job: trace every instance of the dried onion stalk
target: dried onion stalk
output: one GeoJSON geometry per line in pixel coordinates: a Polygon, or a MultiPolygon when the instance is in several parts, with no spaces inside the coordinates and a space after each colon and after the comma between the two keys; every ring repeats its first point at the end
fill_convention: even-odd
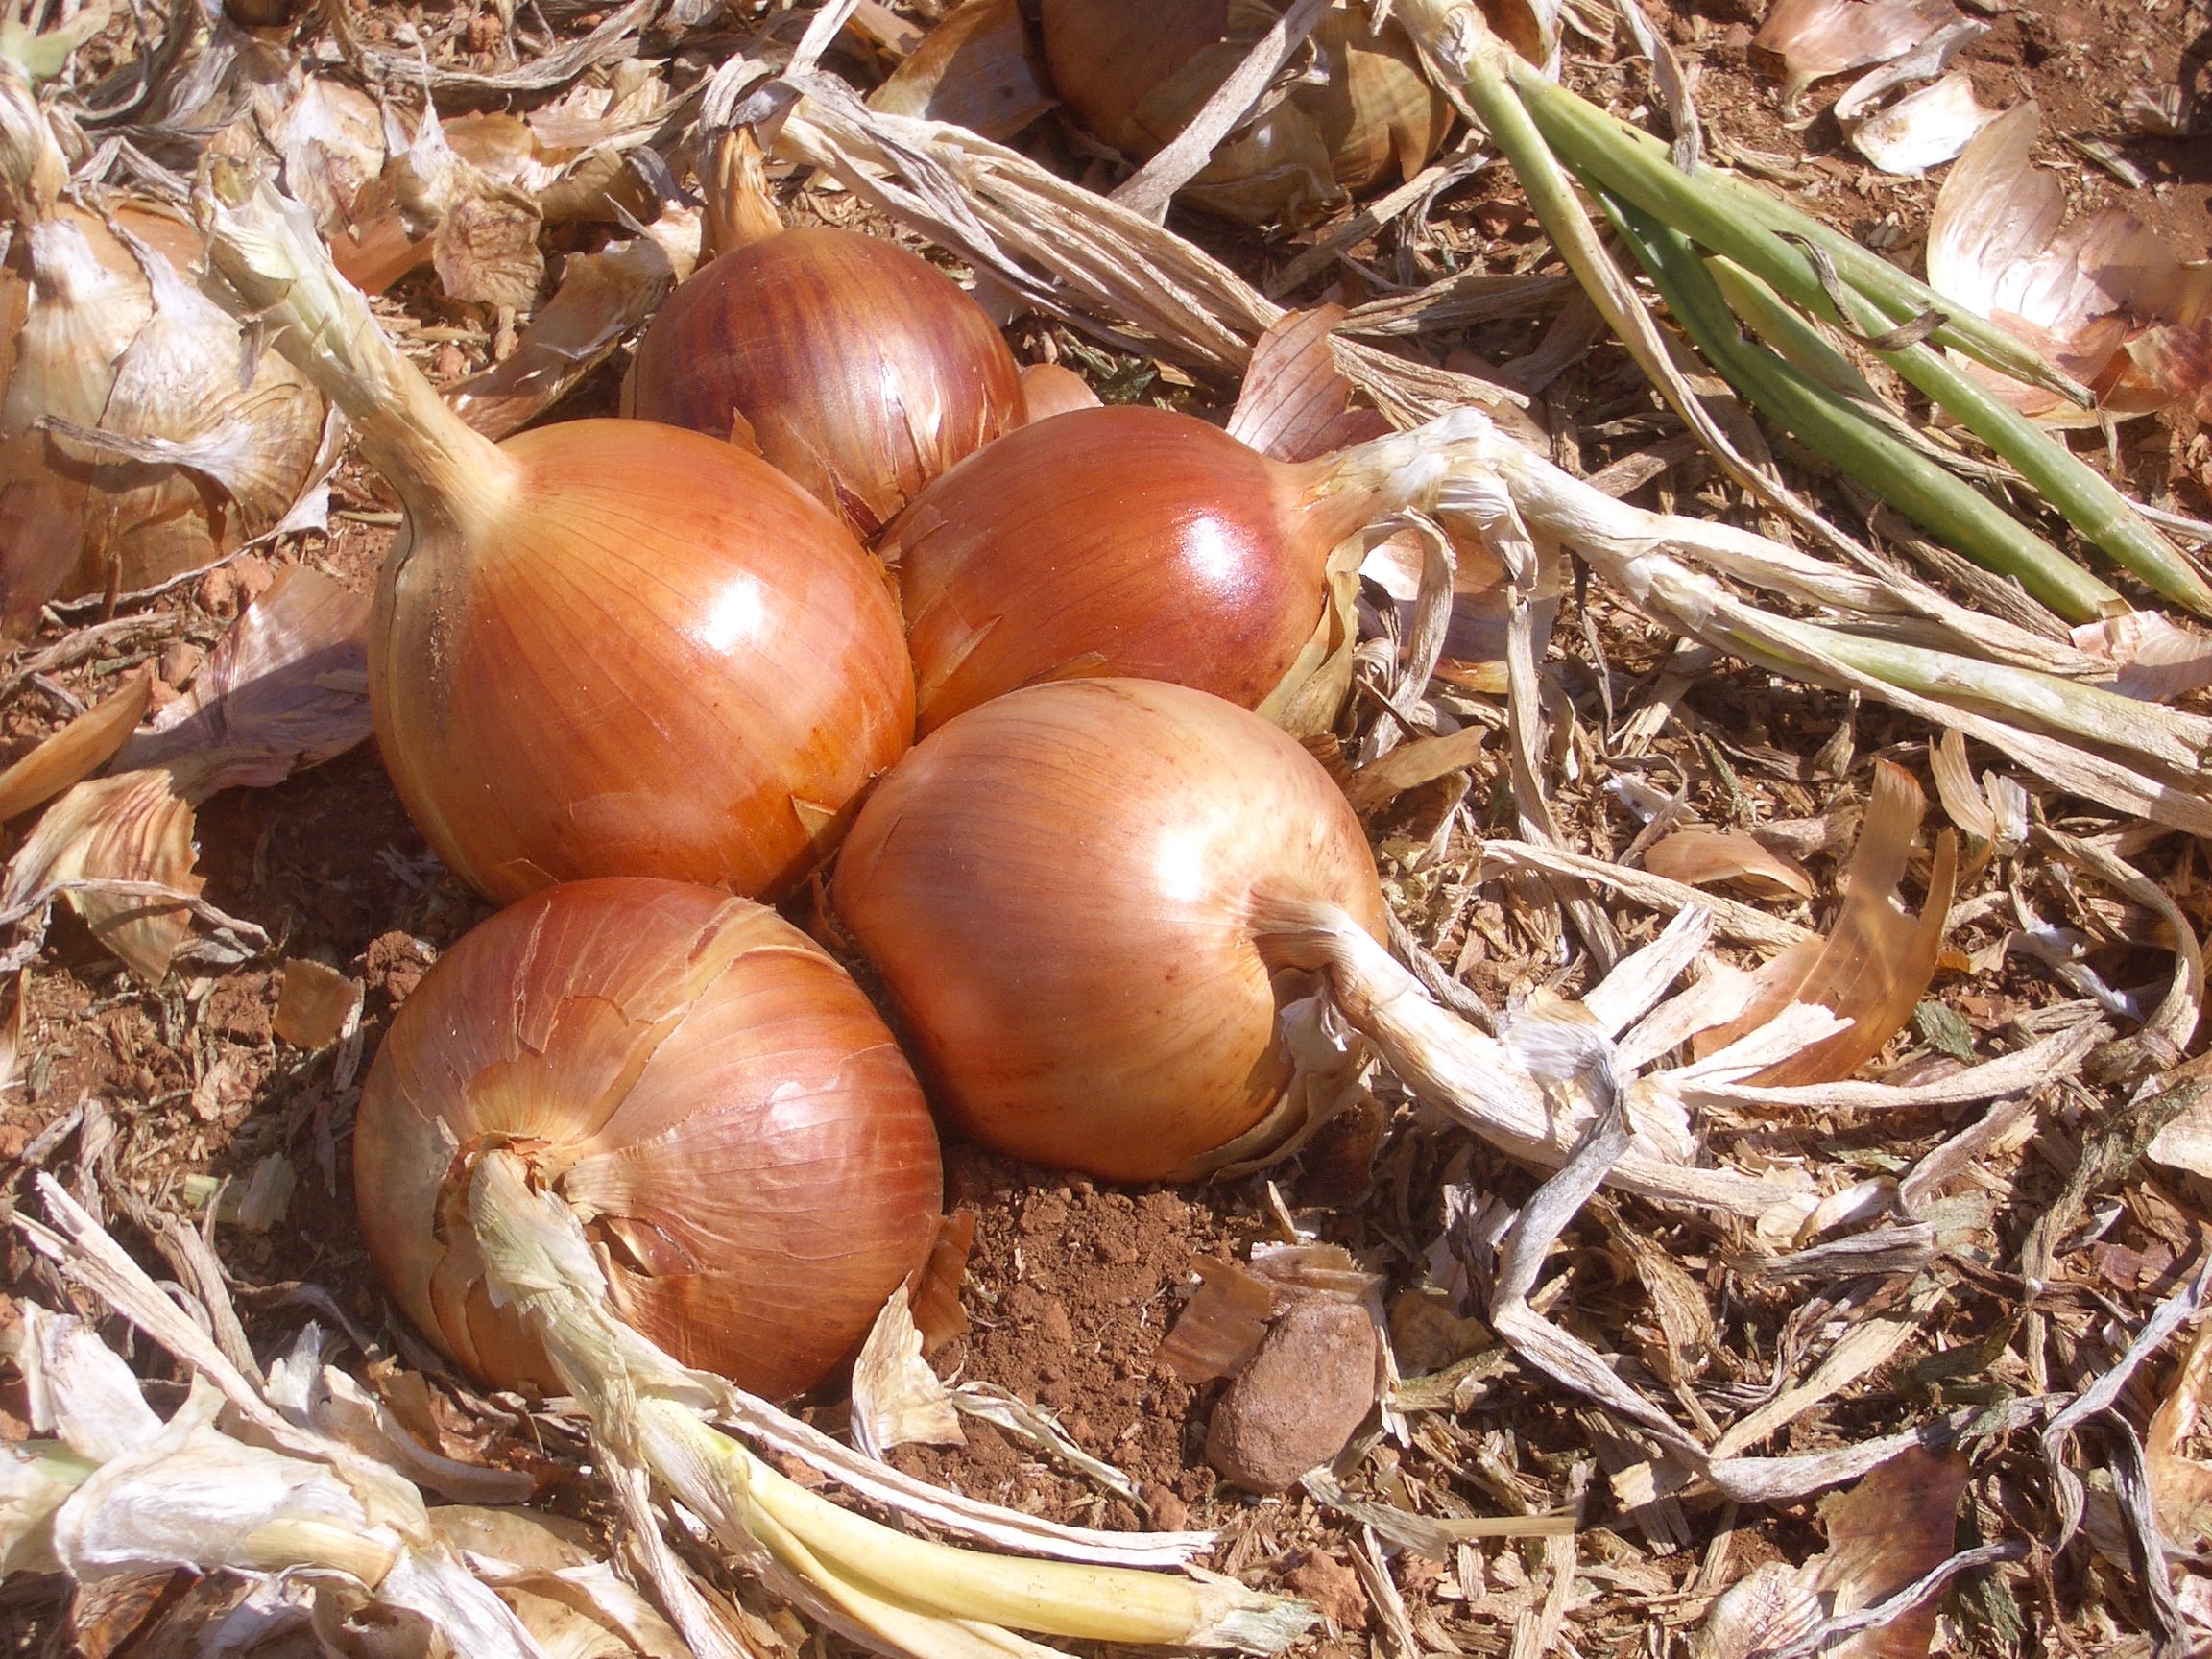
{"type": "Polygon", "coordinates": [[[778,1399],[809,1387],[860,1342],[887,1294],[920,1267],[934,1241],[941,1189],[935,1132],[913,1076],[868,1001],[826,953],[768,909],[702,887],[613,878],[538,893],[481,925],[440,959],[400,1011],[367,1081],[355,1131],[355,1185],[366,1241],[381,1278],[408,1316],[473,1373],[503,1385],[564,1386],[530,1329],[495,1304],[462,1214],[471,1169],[487,1150],[507,1150],[540,1189],[570,1206],[604,1256],[613,1305],[621,1317],[683,1359],[778,1399]]]}
{"type": "Polygon", "coordinates": [[[709,227],[716,255],[671,294],[640,343],[624,389],[624,414],[712,434],[757,451],[841,517],[856,536],[871,539],[930,482],[1024,420],[1020,370],[994,324],[971,297],[918,255],[883,238],[830,227],[782,228],[766,188],[758,148],[738,130],[719,135],[709,227]]]}
{"type": "MultiPolygon", "coordinates": [[[[922,741],[861,809],[832,881],[836,914],[882,976],[924,1079],[953,1125],[1011,1155],[1120,1180],[1188,1179],[1229,1164],[1275,1154],[1350,1096],[1372,1044],[1409,1089],[1514,1155],[1556,1166],[1594,1110],[1544,1069],[1540,1022],[1518,1046],[1479,1034],[1436,1004],[1381,943],[1384,905],[1361,826],[1320,764],[1268,721],[1197,690],[1152,681],[1095,679],[1027,687],[968,711],[922,741]]],[[[1662,1107],[1645,1121],[1611,1179],[1630,1190],[1756,1213],[1789,1194],[1789,1186],[1692,1166],[1686,1126],[1662,1107]]]]}

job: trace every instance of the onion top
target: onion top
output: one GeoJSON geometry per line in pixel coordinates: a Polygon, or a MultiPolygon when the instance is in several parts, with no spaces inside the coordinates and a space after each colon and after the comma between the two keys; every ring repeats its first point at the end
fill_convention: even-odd
{"type": "Polygon", "coordinates": [[[720,137],[711,226],[722,251],[674,291],[642,339],[624,389],[624,413],[709,433],[756,449],[839,516],[862,539],[873,538],[926,484],[1024,420],[1020,370],[994,324],[970,296],[920,256],[883,238],[830,228],[781,228],[749,137],[736,132],[720,137]]]}
{"type": "Polygon", "coordinates": [[[380,333],[362,298],[332,270],[302,213],[263,189],[226,204],[205,194],[213,263],[249,306],[277,325],[276,343],[348,412],[367,458],[398,489],[408,517],[380,577],[370,639],[370,697],[383,757],[410,814],[441,857],[478,889],[504,902],[554,882],[606,875],[655,875],[763,896],[793,886],[831,847],[846,805],[911,740],[912,681],[896,608],[874,563],[828,511],[762,460],[698,434],[642,421],[587,421],[531,430],[494,446],[457,417],[380,333]]]}

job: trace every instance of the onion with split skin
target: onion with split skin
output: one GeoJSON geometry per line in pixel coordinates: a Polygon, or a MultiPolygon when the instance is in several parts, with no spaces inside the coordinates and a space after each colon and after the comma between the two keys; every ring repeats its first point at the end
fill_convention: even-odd
{"type": "Polygon", "coordinates": [[[479,890],[503,902],[556,882],[608,875],[653,875],[770,897],[794,887],[832,847],[850,802],[910,743],[913,684],[896,607],[875,564],[829,512],[764,461],[699,434],[638,421],[583,421],[526,431],[496,446],[469,427],[382,336],[363,299],[331,269],[302,210],[222,174],[203,196],[214,267],[354,422],[365,456],[398,489],[408,518],[380,578],[371,627],[370,691],[380,749],[404,804],[441,858],[479,890]]]}
{"type": "MultiPolygon", "coordinates": [[[[869,798],[841,854],[830,890],[837,918],[881,975],[915,1064],[950,1126],[1011,1156],[1122,1181],[1186,1179],[1281,1151],[1333,1103],[1351,1098],[1366,1058],[1357,1032],[1414,1095],[1519,1159],[1556,1168],[1599,1109],[1581,1074],[1559,1075],[1547,1051],[1557,1022],[1530,1017],[1490,1037],[1438,1005],[1382,944],[1386,910],[1359,822],[1320,763],[1269,721],[1203,692],[1156,681],[1097,679],[1028,686],[966,712],[922,741],[869,798]]],[[[1693,1165],[1695,1148],[1679,1107],[1658,1097],[1630,1101],[1631,1144],[1606,1177],[1623,1190],[1754,1214],[1791,1194],[1791,1185],[1693,1165]]]]}
{"type": "MultiPolygon", "coordinates": [[[[1409,180],[1440,148],[1454,119],[1450,104],[1427,82],[1409,39],[1393,21],[1374,30],[1361,4],[1337,4],[1325,12],[1310,38],[1322,72],[1291,86],[1216,149],[1208,166],[1180,193],[1183,200],[1244,223],[1310,222],[1393,172],[1409,180]]],[[[1177,135],[1286,7],[1270,0],[1043,0],[1042,40],[1054,89],[1088,130],[1136,160],[1144,161],[1177,135]]]]}
{"type": "Polygon", "coordinates": [[[730,132],[722,140],[728,182],[722,211],[709,217],[720,251],[669,297],[639,345],[624,389],[624,413],[731,439],[757,451],[838,514],[863,539],[873,538],[925,485],[1024,420],[1020,369],[992,321],[968,294],[921,257],[882,238],[831,228],[781,228],[748,137],[730,132]]]}
{"type": "Polygon", "coordinates": [[[1071,411],[1009,434],[924,492],[885,534],[878,553],[899,575],[925,732],[1022,684],[1077,675],[1157,678],[1195,686],[1251,709],[1269,704],[1296,670],[1310,669],[1329,628],[1333,575],[1349,578],[1358,560],[1332,566],[1338,548],[1362,528],[1422,499],[1443,471],[1452,434],[1434,427],[1380,439],[1311,462],[1279,463],[1195,418],[1157,408],[1129,406],[1071,411]]]}
{"type": "Polygon", "coordinates": [[[184,278],[204,252],[192,227],[156,209],[126,202],[98,212],[63,198],[69,166],[32,91],[13,69],[0,65],[0,194],[14,228],[0,274],[0,635],[28,634],[49,599],[136,592],[210,564],[280,522],[306,486],[316,465],[326,411],[317,392],[282,358],[247,353],[240,327],[184,278]]]}
{"type": "Polygon", "coordinates": [[[412,1320],[474,1375],[497,1385],[561,1390],[560,1379],[526,1321],[492,1300],[466,1214],[472,1170],[485,1152],[510,1153],[540,1190],[566,1203],[603,1254],[615,1312],[680,1358],[776,1399],[808,1388],[860,1341],[890,1292],[925,1262],[935,1237],[942,1184],[934,1128],[913,1075],[870,1002],[828,954],[767,908],[697,886],[641,878],[613,878],[551,888],[494,916],[447,950],[402,1006],[370,1073],[356,1120],[353,1177],[364,1234],[382,1284],[412,1320]]]}

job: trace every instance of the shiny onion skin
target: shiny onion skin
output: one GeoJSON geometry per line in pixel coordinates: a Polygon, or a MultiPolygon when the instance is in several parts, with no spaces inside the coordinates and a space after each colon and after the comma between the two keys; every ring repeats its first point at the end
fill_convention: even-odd
{"type": "Polygon", "coordinates": [[[626,413],[727,438],[749,429],[762,455],[840,515],[861,539],[871,538],[929,482],[1023,420],[1019,366],[989,318],[964,291],[916,254],[881,238],[838,229],[807,228],[781,231],[717,256],[674,291],[645,334],[627,386],[626,413]]]}
{"type": "Polygon", "coordinates": [[[455,413],[382,332],[362,295],[336,273],[306,211],[230,164],[214,163],[197,199],[213,266],[240,312],[265,320],[275,345],[347,413],[365,459],[396,486],[407,516],[379,577],[369,638],[369,692],[379,747],[403,804],[437,854],[463,878],[501,903],[564,880],[650,875],[773,897],[790,889],[831,851],[853,799],[911,742],[912,678],[896,606],[877,565],[831,513],[764,461],[705,435],[639,421],[580,421],[526,431],[495,445],[455,413]]]}
{"type": "Polygon", "coordinates": [[[1290,466],[1266,458],[1201,420],[1154,407],[1116,406],[1068,412],[1009,434],[924,492],[887,532],[878,552],[899,576],[924,733],[1022,684],[1074,675],[1131,676],[1188,684],[1248,708],[1260,705],[1292,667],[1324,614],[1329,554],[1368,519],[1374,493],[1361,488],[1315,492],[1334,471],[1330,461],[1290,466]]]}
{"type": "Polygon", "coordinates": [[[1129,1183],[1184,1177],[1266,1117],[1288,1084],[1291,1070],[1276,1032],[1277,998],[1251,913],[1257,896],[1314,900],[1339,906],[1379,940],[1386,919],[1373,859],[1357,817],[1317,761],[1269,722],[1198,690],[1144,680],[1079,680],[1018,690],[961,716],[918,745],[869,798],[841,854],[831,888],[837,917],[884,979],[910,1052],[950,1127],[1009,1156],[1129,1183]]]}
{"type": "Polygon", "coordinates": [[[871,1004],[829,955],[771,911],[715,891],[657,879],[616,878],[563,886],[526,899],[470,931],[432,968],[397,1016],[365,1085],[354,1135],[354,1184],[364,1235],[380,1280],[397,1304],[451,1357],[488,1383],[559,1391],[550,1360],[516,1312],[492,1306],[467,1218],[473,1153],[497,1147],[523,1153],[538,1185],[566,1201],[604,1254],[617,1314],[680,1358],[774,1399],[808,1388],[860,1342],[890,1292],[927,1257],[943,1195],[936,1134],[913,1075],[871,1004]]]}
{"type": "Polygon", "coordinates": [[[434,531],[386,564],[371,626],[371,697],[379,744],[402,802],[441,857],[479,890],[503,902],[552,883],[605,875],[655,875],[774,898],[798,883],[832,846],[841,808],[903,752],[912,735],[912,683],[896,608],[873,564],[829,513],[763,461],[701,435],[647,422],[599,420],[560,423],[517,434],[493,452],[510,464],[482,528],[457,537],[434,531]]]}

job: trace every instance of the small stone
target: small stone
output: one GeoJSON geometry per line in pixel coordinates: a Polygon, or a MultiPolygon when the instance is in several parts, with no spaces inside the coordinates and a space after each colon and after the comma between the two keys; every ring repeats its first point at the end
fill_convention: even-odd
{"type": "Polygon", "coordinates": [[[275,571],[258,554],[246,554],[209,571],[202,579],[197,591],[198,603],[212,615],[228,617],[266,590],[274,583],[275,571]]]}
{"type": "Polygon", "coordinates": [[[1073,1348],[1074,1335],[1070,1319],[1064,1304],[1056,1299],[1045,1303],[1038,1319],[1038,1333],[1041,1339],[1056,1349],[1069,1350],[1073,1348]]]}
{"type": "Polygon", "coordinates": [[[1407,1290],[1393,1301],[1389,1310],[1389,1327],[1401,1372],[1410,1377],[1437,1372],[1479,1351],[1493,1339],[1486,1326],[1479,1320],[1455,1317],[1450,1310],[1449,1299],[1440,1291],[1423,1288],[1407,1290]]]}
{"type": "Polygon", "coordinates": [[[1315,1606],[1338,1632],[1361,1632],[1367,1628],[1368,1601],[1356,1572],[1341,1560],[1320,1551],[1308,1551],[1285,1576],[1285,1585],[1292,1594],[1315,1606]]]}
{"type": "Polygon", "coordinates": [[[1158,1482],[1146,1482],[1140,1487],[1140,1493],[1149,1512],[1152,1526],[1160,1530],[1176,1531],[1186,1529],[1190,1517],[1188,1507],[1183,1499],[1172,1489],[1158,1482]]]}
{"type": "Polygon", "coordinates": [[[1234,1380],[1214,1408],[1207,1438],[1206,1460],[1234,1484],[1262,1494],[1286,1490],[1307,1471],[1331,1461],[1343,1448],[1371,1409],[1376,1397],[1377,1343],[1366,1310],[1348,1303],[1318,1297],[1297,1303],[1273,1326],[1255,1359],[1234,1380]]]}
{"type": "Polygon", "coordinates": [[[170,642],[159,655],[157,671],[159,680],[171,687],[181,688],[188,683],[204,660],[206,653],[197,644],[187,639],[178,639],[170,642]]]}

